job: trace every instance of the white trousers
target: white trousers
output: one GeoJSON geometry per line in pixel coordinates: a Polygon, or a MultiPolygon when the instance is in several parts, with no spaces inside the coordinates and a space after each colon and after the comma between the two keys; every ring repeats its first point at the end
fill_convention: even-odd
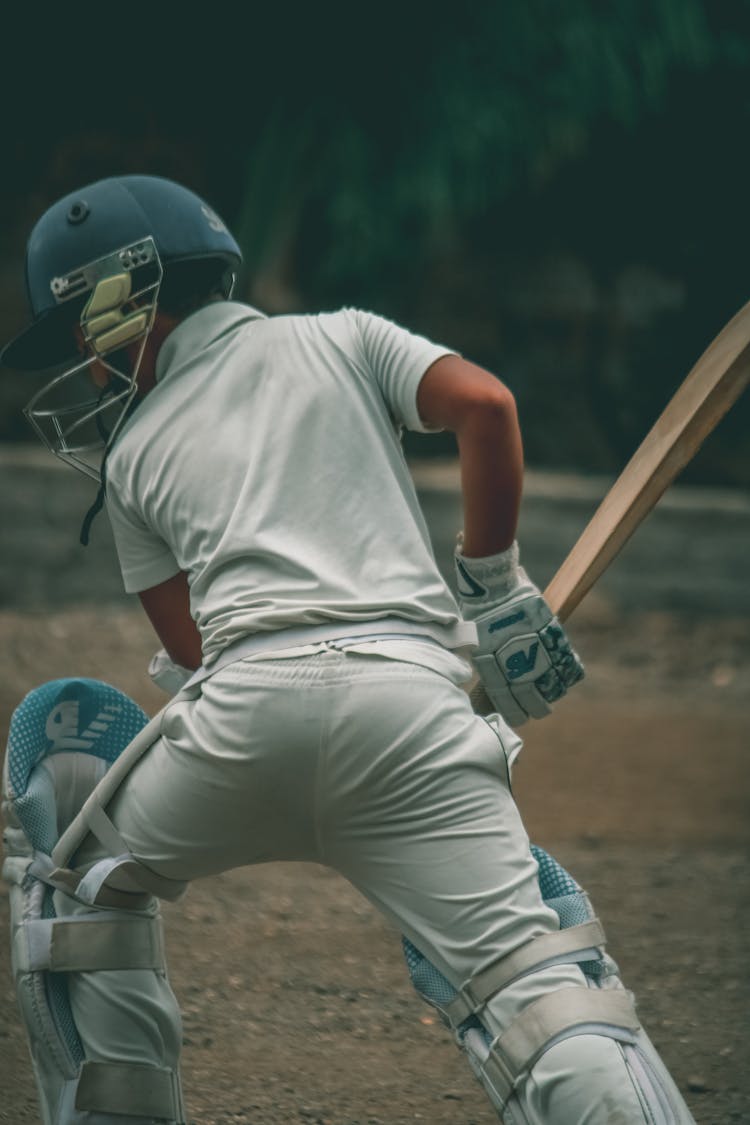
{"type": "MultiPolygon", "coordinates": [[[[162,737],[135,766],[107,810],[134,855],[159,874],[183,881],[239,866],[273,860],[320,862],[342,874],[388,917],[457,988],[490,962],[542,934],[558,929],[558,917],[542,903],[529,842],[509,788],[506,754],[518,748],[518,736],[475,715],[463,690],[429,668],[377,656],[331,649],[303,658],[239,662],[226,667],[204,683],[199,699],[174,704],[166,712],[162,737]]],[[[588,1033],[552,1046],[535,1065],[519,1096],[525,1121],[558,1125],[641,1124],[645,1118],[617,1041],[588,1033]]],[[[519,979],[492,998],[481,1018],[492,1034],[500,1034],[526,1005],[551,990],[585,983],[577,965],[546,967],[519,979]]],[[[78,1029],[92,1058],[100,1055],[109,1036],[127,1056],[129,1031],[118,1032],[116,1003],[107,1011],[107,997],[81,974],[70,982],[78,1029]]],[[[165,978],[160,997],[145,997],[140,1012],[172,1018],[173,1001],[165,978]]],[[[155,1025],[151,1040],[161,1044],[164,1065],[175,1065],[173,1035],[155,1025]]]]}

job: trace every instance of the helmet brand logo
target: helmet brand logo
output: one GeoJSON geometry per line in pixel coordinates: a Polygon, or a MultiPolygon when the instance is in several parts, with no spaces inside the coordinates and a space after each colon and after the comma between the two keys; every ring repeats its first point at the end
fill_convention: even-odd
{"type": "Polygon", "coordinates": [[[221,219],[211,208],[204,204],[203,203],[201,210],[208,222],[209,227],[213,230],[220,233],[228,233],[225,225],[221,219]]]}

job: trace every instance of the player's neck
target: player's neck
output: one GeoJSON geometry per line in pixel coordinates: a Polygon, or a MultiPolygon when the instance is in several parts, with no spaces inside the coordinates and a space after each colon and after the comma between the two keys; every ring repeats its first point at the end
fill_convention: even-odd
{"type": "Polygon", "coordinates": [[[138,397],[143,398],[156,386],[156,363],[159,352],[166,339],[181,321],[161,311],[157,311],[153,327],[146,340],[137,379],[138,385],[138,397]]]}

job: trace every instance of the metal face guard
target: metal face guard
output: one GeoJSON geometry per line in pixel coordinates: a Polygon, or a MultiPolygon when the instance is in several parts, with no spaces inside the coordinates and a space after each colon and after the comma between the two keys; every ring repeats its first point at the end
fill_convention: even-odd
{"type": "Polygon", "coordinates": [[[88,355],[47,382],[26,405],[24,413],[46,447],[62,460],[100,482],[102,457],[122,425],[129,405],[137,390],[137,380],[147,337],[153,326],[163,269],[153,240],[149,236],[51,282],[51,288],[57,305],[90,294],[80,316],[80,330],[88,355]],[[93,392],[95,370],[100,382],[104,372],[107,381],[100,394],[93,392]],[[139,346],[134,361],[129,350],[134,344],[139,346]]]}

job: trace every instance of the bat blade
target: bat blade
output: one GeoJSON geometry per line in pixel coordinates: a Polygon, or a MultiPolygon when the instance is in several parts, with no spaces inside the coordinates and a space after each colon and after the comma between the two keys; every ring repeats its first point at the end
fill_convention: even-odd
{"type": "Polygon", "coordinates": [[[699,359],[603,500],[589,523],[545,591],[545,599],[561,620],[566,619],[609,565],[648,513],[750,382],[750,305],[749,301],[725,327],[699,359]]]}
{"type": "MultiPolygon", "coordinates": [[[[681,385],[599,506],[588,524],[546,589],[545,600],[561,621],[566,620],[617,555],[678,474],[692,458],[706,438],[739,397],[750,381],[750,305],[749,301],[727,324],[707,348],[681,385]]],[[[485,713],[492,707],[480,684],[471,691],[472,704],[478,712],[485,713]]]]}

